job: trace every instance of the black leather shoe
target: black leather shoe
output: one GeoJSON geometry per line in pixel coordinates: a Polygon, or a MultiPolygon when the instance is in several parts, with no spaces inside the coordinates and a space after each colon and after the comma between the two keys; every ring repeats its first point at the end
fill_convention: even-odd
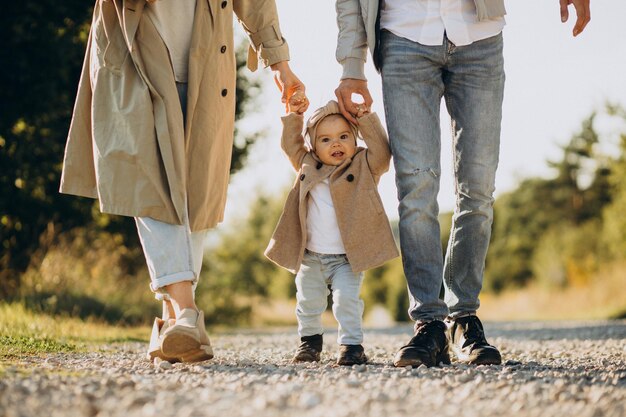
{"type": "Polygon", "coordinates": [[[302,362],[318,362],[320,359],[320,354],[322,350],[323,342],[323,338],[321,334],[316,335],[308,336],[301,337],[301,343],[298,348],[292,360],[293,363],[302,362]]]}
{"type": "Polygon", "coordinates": [[[363,364],[367,363],[368,359],[364,352],[362,345],[341,345],[339,356],[337,360],[337,364],[344,366],[349,366],[357,364],[363,364]]]}
{"type": "Polygon", "coordinates": [[[423,322],[417,325],[413,338],[404,346],[398,351],[394,359],[394,366],[399,367],[411,366],[416,367],[423,364],[429,367],[438,365],[439,363],[450,364],[450,360],[448,350],[448,342],[445,323],[439,320],[435,320],[428,322],[423,322]]]}
{"type": "Polygon", "coordinates": [[[446,322],[448,326],[448,330],[450,342],[450,348],[457,357],[460,362],[478,365],[497,365],[502,363],[501,355],[497,348],[489,344],[486,340],[482,323],[477,316],[472,315],[455,318],[448,318],[446,322]]]}

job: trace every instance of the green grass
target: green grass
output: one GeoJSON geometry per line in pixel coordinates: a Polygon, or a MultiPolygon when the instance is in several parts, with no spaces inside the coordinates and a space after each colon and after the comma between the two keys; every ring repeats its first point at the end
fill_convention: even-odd
{"type": "Polygon", "coordinates": [[[56,340],[48,338],[41,338],[21,336],[15,337],[2,335],[0,338],[0,356],[16,356],[26,354],[34,354],[60,352],[73,352],[78,350],[80,347],[73,343],[56,340]]]}
{"type": "Polygon", "coordinates": [[[76,352],[97,349],[99,345],[111,343],[136,342],[147,342],[149,335],[149,327],[129,327],[115,326],[93,321],[86,321],[75,318],[45,315],[28,310],[21,303],[0,303],[0,359],[8,359],[28,355],[39,355],[51,353],[76,352]]]}

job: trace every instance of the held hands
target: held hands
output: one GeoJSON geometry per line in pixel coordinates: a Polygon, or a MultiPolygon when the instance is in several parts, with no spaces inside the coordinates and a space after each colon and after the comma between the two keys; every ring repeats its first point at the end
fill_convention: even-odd
{"type": "Polygon", "coordinates": [[[564,24],[568,20],[569,16],[568,5],[573,4],[576,11],[577,20],[573,29],[573,36],[576,36],[583,32],[586,26],[589,22],[591,18],[590,15],[590,0],[559,0],[560,4],[560,8],[561,20],[564,24]]]}
{"type": "Polygon", "coordinates": [[[294,112],[301,114],[307,110],[309,102],[305,94],[305,86],[291,70],[287,61],[281,61],[281,62],[271,65],[271,69],[275,71],[274,80],[279,90],[282,94],[281,98],[281,102],[285,104],[286,108],[286,112],[294,112]]]}
{"type": "Polygon", "coordinates": [[[288,95],[289,99],[286,105],[286,109],[288,113],[296,113],[302,115],[306,110],[308,108],[309,102],[305,94],[302,90],[296,90],[289,94],[288,95]]]}
{"type": "Polygon", "coordinates": [[[335,91],[340,110],[343,116],[354,124],[358,124],[357,119],[367,113],[368,113],[373,101],[367,87],[367,81],[356,79],[343,79],[340,83],[338,87],[335,91]],[[352,100],[352,94],[355,93],[362,96],[365,102],[361,104],[354,103],[352,100]]]}

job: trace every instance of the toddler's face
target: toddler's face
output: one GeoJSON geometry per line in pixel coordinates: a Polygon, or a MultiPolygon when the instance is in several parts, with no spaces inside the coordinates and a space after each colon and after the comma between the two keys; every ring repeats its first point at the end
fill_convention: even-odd
{"type": "Polygon", "coordinates": [[[319,124],[316,130],[315,147],[315,152],[323,163],[328,165],[339,166],[345,159],[353,157],[356,151],[356,139],[347,121],[341,115],[331,115],[323,119],[319,124]]]}

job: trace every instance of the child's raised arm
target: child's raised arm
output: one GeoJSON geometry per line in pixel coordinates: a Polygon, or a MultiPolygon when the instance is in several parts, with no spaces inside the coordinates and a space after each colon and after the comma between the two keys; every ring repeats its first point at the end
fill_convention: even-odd
{"type": "Polygon", "coordinates": [[[388,171],[391,157],[391,153],[387,135],[376,113],[368,113],[358,119],[359,125],[359,130],[363,139],[367,145],[367,159],[371,173],[375,176],[380,176],[388,171]]]}
{"type": "Polygon", "coordinates": [[[283,131],[281,139],[281,147],[289,159],[296,172],[300,170],[304,156],[308,153],[308,151],[304,144],[304,139],[302,135],[303,129],[303,115],[296,113],[291,113],[281,118],[283,125],[283,131]]]}

